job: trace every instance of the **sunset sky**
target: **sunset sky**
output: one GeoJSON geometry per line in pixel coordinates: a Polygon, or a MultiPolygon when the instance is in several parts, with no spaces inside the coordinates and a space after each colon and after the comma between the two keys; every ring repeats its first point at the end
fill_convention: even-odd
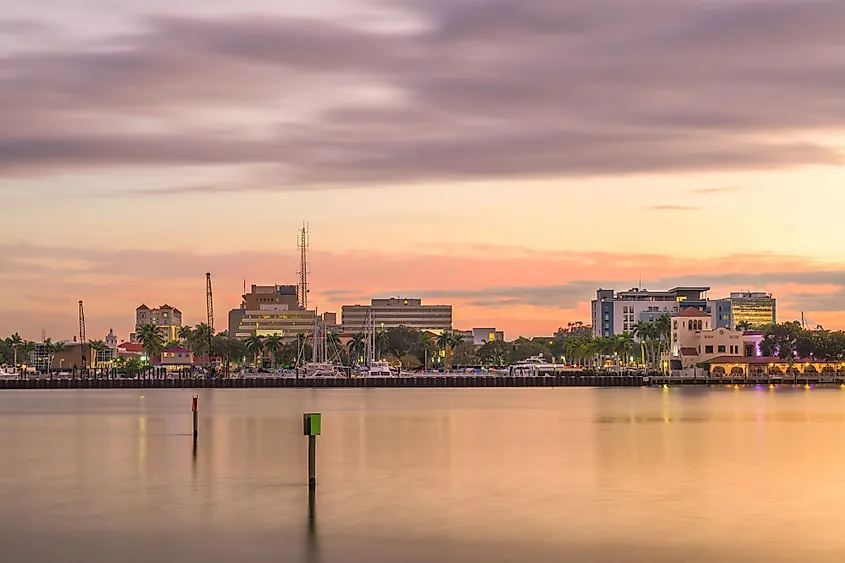
{"type": "Polygon", "coordinates": [[[569,321],[587,320],[596,287],[665,289],[678,284],[712,285],[714,299],[736,290],[768,290],[778,298],[779,320],[795,320],[804,311],[810,323],[845,329],[844,213],[845,209],[845,1],[830,0],[4,0],[0,18],[0,336],[18,331],[26,338],[70,338],[76,331],[77,300],[85,300],[89,338],[102,338],[110,327],[127,339],[138,304],[178,306],[191,325],[205,320],[204,272],[213,273],[217,328],[225,328],[227,310],[238,305],[243,283],[297,283],[297,227],[311,223],[311,303],[328,312],[375,297],[420,296],[428,303],[452,303],[456,328],[495,326],[511,337],[549,334],[569,321]]]}

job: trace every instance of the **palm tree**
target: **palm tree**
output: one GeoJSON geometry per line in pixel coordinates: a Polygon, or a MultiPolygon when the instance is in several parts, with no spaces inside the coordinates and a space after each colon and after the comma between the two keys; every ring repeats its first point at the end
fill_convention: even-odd
{"type": "Polygon", "coordinates": [[[160,354],[164,348],[165,340],[160,327],[153,323],[147,323],[138,327],[138,341],[143,347],[147,355],[148,359],[155,355],[160,354]]]}
{"type": "Polygon", "coordinates": [[[264,344],[264,348],[271,354],[271,363],[272,369],[276,367],[277,356],[283,346],[282,336],[278,335],[270,335],[264,344]]]}
{"type": "Polygon", "coordinates": [[[444,361],[447,354],[447,349],[449,349],[451,345],[452,341],[452,336],[450,331],[444,331],[436,338],[436,344],[439,350],[443,352],[444,361]]]}
{"type": "Polygon", "coordinates": [[[204,323],[200,323],[190,332],[191,340],[191,349],[194,354],[201,356],[212,356],[213,350],[208,350],[211,330],[208,324],[204,323]]]}
{"type": "Polygon", "coordinates": [[[429,333],[426,332],[420,335],[420,347],[424,354],[424,370],[428,371],[428,358],[431,352],[435,351],[436,347],[435,341],[429,333]]]}
{"type": "Polygon", "coordinates": [[[736,322],[735,329],[738,331],[746,331],[751,329],[751,325],[749,321],[745,320],[744,320],[737,323],[736,322]]]}
{"type": "Polygon", "coordinates": [[[641,350],[644,365],[648,368],[650,365],[650,359],[649,348],[651,340],[655,337],[656,332],[654,323],[648,322],[639,322],[633,326],[633,335],[640,340],[641,350]]]}
{"type": "Polygon", "coordinates": [[[47,355],[47,371],[52,379],[52,367],[53,361],[55,354],[61,352],[65,349],[65,345],[61,342],[53,343],[51,339],[47,338],[43,344],[45,351],[47,355]]]}
{"type": "Polygon", "coordinates": [[[258,365],[258,358],[264,347],[264,342],[260,337],[254,334],[246,339],[245,344],[248,351],[253,354],[255,364],[258,365]]]}
{"type": "Polygon", "coordinates": [[[625,366],[629,366],[629,360],[632,351],[635,345],[635,340],[632,334],[625,330],[622,334],[617,336],[617,350],[623,357],[625,366]]]}
{"type": "Polygon", "coordinates": [[[18,350],[26,345],[26,341],[16,332],[8,338],[6,340],[7,345],[12,348],[14,356],[14,367],[17,371],[18,363],[17,359],[18,355],[18,350]]]}
{"type": "Polygon", "coordinates": [[[365,339],[365,335],[361,332],[354,334],[348,344],[350,360],[350,364],[355,365],[359,362],[362,355],[365,339]]]}
{"type": "Polygon", "coordinates": [[[193,331],[190,326],[184,326],[179,329],[177,334],[179,339],[183,341],[184,345],[189,351],[193,351],[192,348],[192,343],[193,331]]]}
{"type": "Polygon", "coordinates": [[[100,356],[106,351],[110,349],[103,340],[94,340],[89,343],[92,350],[95,352],[94,365],[93,367],[98,367],[100,356]]]}
{"type": "Polygon", "coordinates": [[[379,330],[376,334],[375,342],[378,359],[384,357],[388,352],[390,348],[390,344],[387,332],[383,330],[379,330]]]}
{"type": "Polygon", "coordinates": [[[664,352],[668,353],[670,349],[671,337],[671,328],[672,324],[670,314],[663,314],[658,316],[654,323],[655,331],[655,336],[658,341],[658,360],[664,352]]]}

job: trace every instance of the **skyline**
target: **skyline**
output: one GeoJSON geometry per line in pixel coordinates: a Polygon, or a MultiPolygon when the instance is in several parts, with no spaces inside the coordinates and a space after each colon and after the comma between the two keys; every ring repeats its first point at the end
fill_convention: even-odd
{"type": "Polygon", "coordinates": [[[562,2],[493,0],[461,3],[411,0],[320,0],[290,7],[266,0],[223,1],[96,0],[11,2],[0,19],[0,249],[0,335],[17,331],[34,340],[42,328],[62,339],[76,332],[76,303],[84,299],[89,334],[128,334],[137,305],[174,304],[192,325],[205,318],[204,273],[213,273],[217,327],[248,284],[296,284],[296,230],[303,220],[311,223],[311,302],[325,312],[375,297],[406,296],[453,304],[456,329],[491,324],[509,337],[546,335],[571,321],[590,321],[589,303],[598,287],[663,289],[692,283],[712,286],[711,298],[742,290],[770,291],[778,300],[778,320],[793,320],[803,311],[811,324],[845,329],[845,260],[839,251],[839,212],[845,204],[843,62],[838,54],[845,4],[822,0],[723,0],[717,3],[683,0],[562,2]]]}

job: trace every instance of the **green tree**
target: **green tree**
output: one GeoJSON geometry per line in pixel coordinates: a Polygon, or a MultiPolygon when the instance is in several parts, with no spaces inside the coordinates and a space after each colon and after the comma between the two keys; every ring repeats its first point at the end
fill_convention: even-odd
{"type": "Polygon", "coordinates": [[[519,337],[517,340],[513,341],[509,358],[509,363],[514,364],[535,356],[541,356],[551,363],[552,359],[550,350],[544,345],[539,342],[522,337],[519,337]]]}
{"type": "Polygon", "coordinates": [[[259,356],[262,352],[264,348],[264,343],[262,338],[254,334],[245,339],[245,343],[247,351],[253,356],[255,365],[259,367],[259,356]]]}
{"type": "Polygon", "coordinates": [[[412,354],[406,354],[400,358],[401,364],[404,369],[409,370],[414,370],[419,369],[422,365],[418,358],[412,354]]]}
{"type": "Polygon", "coordinates": [[[735,329],[739,331],[747,331],[751,329],[751,325],[749,321],[745,320],[739,322],[735,324],[735,329]]]}
{"type": "Polygon", "coordinates": [[[376,355],[378,359],[382,358],[390,354],[390,342],[387,333],[383,330],[379,330],[381,331],[376,332],[375,339],[376,355]]]}
{"type": "Polygon", "coordinates": [[[633,351],[636,345],[636,341],[631,333],[625,330],[622,334],[616,337],[616,349],[621,358],[620,365],[627,366],[630,364],[630,360],[633,351]]]}
{"type": "Polygon", "coordinates": [[[281,336],[277,335],[270,335],[264,344],[264,347],[271,356],[271,364],[272,368],[275,368],[277,363],[278,355],[284,345],[281,336]]]}
{"type": "Polygon", "coordinates": [[[137,334],[138,341],[144,349],[148,358],[161,353],[165,343],[163,334],[159,326],[153,323],[147,323],[138,327],[137,334]]]}
{"type": "Polygon", "coordinates": [[[200,323],[193,329],[191,331],[189,339],[189,348],[195,355],[204,357],[213,355],[213,350],[208,350],[211,330],[208,324],[204,323],[200,323]]]}
{"type": "Polygon", "coordinates": [[[193,331],[191,327],[186,325],[181,327],[178,331],[178,336],[181,341],[183,346],[188,350],[193,352],[193,331]]]}
{"type": "Polygon", "coordinates": [[[123,368],[123,372],[129,377],[133,378],[137,377],[143,368],[148,365],[139,358],[135,357],[129,359],[125,361],[123,368]]]}
{"type": "Polygon", "coordinates": [[[351,365],[356,365],[360,362],[364,352],[364,347],[366,338],[363,333],[359,332],[352,335],[348,345],[349,354],[351,362],[351,365]]]}
{"type": "Polygon", "coordinates": [[[477,349],[476,354],[480,362],[484,365],[490,367],[499,367],[503,366],[512,353],[512,347],[509,343],[494,340],[486,343],[477,349]]]}
{"type": "Polygon", "coordinates": [[[430,333],[426,332],[419,335],[417,357],[422,361],[424,369],[428,369],[430,360],[437,351],[437,346],[435,341],[430,333]]]}
{"type": "Polygon", "coordinates": [[[645,321],[635,324],[633,328],[633,335],[639,339],[641,348],[641,354],[646,368],[651,367],[651,359],[653,355],[653,342],[657,335],[657,330],[654,323],[645,321]]]}
{"type": "Polygon", "coordinates": [[[8,347],[12,350],[13,354],[13,364],[16,371],[18,367],[18,352],[26,345],[26,341],[16,332],[5,340],[8,347]]]}
{"type": "Polygon", "coordinates": [[[106,352],[110,350],[106,343],[102,340],[94,340],[89,343],[91,348],[94,352],[94,367],[98,367],[98,366],[101,361],[101,359],[106,352]]]}
{"type": "Polygon", "coordinates": [[[420,331],[404,326],[393,328],[386,330],[386,348],[381,350],[398,358],[410,354],[413,350],[418,349],[421,335],[420,331]]]}
{"type": "Polygon", "coordinates": [[[456,367],[473,367],[479,365],[479,360],[476,354],[476,350],[474,344],[463,342],[454,347],[452,355],[452,364],[456,367]]]}

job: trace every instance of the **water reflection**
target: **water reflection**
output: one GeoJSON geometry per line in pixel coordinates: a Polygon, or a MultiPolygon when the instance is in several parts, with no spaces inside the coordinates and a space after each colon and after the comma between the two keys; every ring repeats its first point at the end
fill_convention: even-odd
{"type": "Polygon", "coordinates": [[[95,563],[161,560],[195,563],[302,561],[327,563],[563,561],[722,561],[823,562],[841,560],[845,541],[838,532],[845,481],[840,469],[845,461],[845,394],[841,389],[670,389],[310,390],[202,391],[198,443],[191,443],[190,392],[148,390],[142,403],[133,391],[18,392],[0,395],[0,541],[4,547],[3,562],[54,561],[95,563]],[[307,441],[301,433],[301,412],[322,411],[325,430],[318,440],[317,490],[307,494],[307,441]]]}

